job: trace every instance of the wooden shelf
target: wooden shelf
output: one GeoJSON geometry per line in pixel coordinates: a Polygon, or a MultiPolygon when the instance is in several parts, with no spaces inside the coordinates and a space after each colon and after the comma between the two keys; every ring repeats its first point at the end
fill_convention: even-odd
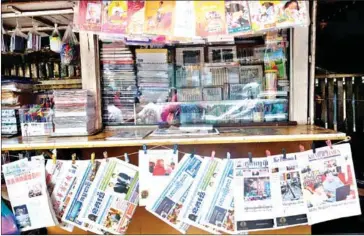
{"type": "MultiPolygon", "coordinates": [[[[2,139],[2,151],[29,150],[52,149],[88,148],[121,147],[141,146],[144,144],[153,146],[156,145],[175,145],[173,144],[186,145],[217,144],[250,143],[290,142],[299,141],[339,140],[346,139],[346,134],[314,126],[304,125],[280,127],[241,127],[239,132],[220,133],[219,135],[212,136],[190,137],[186,136],[182,137],[172,137],[164,138],[149,137],[139,140],[129,140],[111,141],[104,139],[112,135],[112,131],[104,131],[98,134],[91,136],[79,137],[15,137],[7,139],[2,139]]],[[[124,129],[134,129],[137,127],[126,127],[124,129]]],[[[149,128],[152,130],[155,128],[149,128]]]]}

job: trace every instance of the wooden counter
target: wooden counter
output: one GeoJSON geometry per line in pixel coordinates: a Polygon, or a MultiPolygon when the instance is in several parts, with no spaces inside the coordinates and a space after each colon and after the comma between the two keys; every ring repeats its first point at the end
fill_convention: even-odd
{"type": "Polygon", "coordinates": [[[122,147],[141,146],[144,144],[149,145],[175,145],[173,144],[186,145],[215,144],[250,143],[281,142],[304,141],[333,140],[340,140],[345,139],[346,135],[342,133],[315,126],[303,125],[296,126],[280,127],[246,127],[236,128],[240,131],[229,132],[225,129],[226,133],[223,132],[218,135],[204,136],[192,136],[160,138],[153,137],[149,137],[139,140],[130,140],[110,141],[105,138],[111,136],[111,131],[104,131],[98,134],[92,136],[76,137],[17,137],[6,139],[2,139],[2,151],[52,149],[88,148],[122,147]]]}

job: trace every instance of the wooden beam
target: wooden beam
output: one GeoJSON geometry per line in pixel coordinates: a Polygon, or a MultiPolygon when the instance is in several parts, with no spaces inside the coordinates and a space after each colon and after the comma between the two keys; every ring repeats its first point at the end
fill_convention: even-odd
{"type": "MultiPolygon", "coordinates": [[[[42,31],[50,31],[54,30],[54,27],[37,27],[37,29],[36,27],[37,31],[41,32],[42,31]]],[[[28,27],[26,28],[21,28],[20,31],[23,32],[27,32],[33,29],[33,27],[28,27]]],[[[57,26],[58,30],[63,30],[67,29],[67,26],[58,26],[58,28],[57,26]]],[[[11,33],[15,31],[13,30],[10,30],[6,32],[11,33]]]]}
{"type": "Polygon", "coordinates": [[[47,19],[45,19],[41,17],[31,17],[31,19],[39,23],[49,27],[54,27],[54,24],[57,22],[53,22],[47,19]]]}
{"type": "Polygon", "coordinates": [[[96,101],[96,122],[95,126],[97,130],[102,128],[101,96],[100,81],[100,71],[99,48],[98,36],[88,32],[80,32],[80,43],[81,65],[82,88],[88,90],[94,94],[96,101]]]}
{"type": "Polygon", "coordinates": [[[323,79],[327,78],[327,79],[344,78],[360,77],[364,76],[364,74],[327,74],[325,75],[316,75],[315,78],[319,79],[323,79]]]}
{"type": "Polygon", "coordinates": [[[9,18],[26,17],[52,15],[73,14],[72,13],[74,12],[72,8],[68,9],[60,9],[50,10],[32,11],[26,11],[19,13],[3,13],[1,17],[1,18],[6,19],[4,18],[9,18]]]}

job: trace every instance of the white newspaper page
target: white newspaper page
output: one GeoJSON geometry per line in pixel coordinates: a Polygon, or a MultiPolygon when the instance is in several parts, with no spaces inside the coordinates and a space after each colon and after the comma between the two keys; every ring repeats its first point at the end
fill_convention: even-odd
{"type": "Polygon", "coordinates": [[[139,206],[145,206],[150,199],[155,199],[158,195],[163,189],[168,182],[169,178],[175,169],[178,162],[178,151],[170,150],[148,150],[146,154],[143,150],[139,150],[139,159],[140,181],[140,187],[139,206]]]}
{"type": "Polygon", "coordinates": [[[238,159],[234,159],[234,192],[235,210],[236,228],[238,232],[245,231],[252,231],[270,229],[274,227],[274,216],[272,208],[272,204],[270,178],[267,158],[252,158],[251,162],[248,158],[242,158],[238,159]]]}
{"type": "Polygon", "coordinates": [[[28,161],[27,158],[7,164],[3,164],[3,171],[9,197],[17,224],[21,232],[39,228],[55,226],[58,222],[54,215],[55,214],[50,203],[45,178],[45,170],[44,161],[28,161]]]}
{"type": "Polygon", "coordinates": [[[275,215],[275,224],[277,228],[281,228],[293,226],[306,224],[308,223],[307,214],[307,208],[303,196],[303,191],[300,178],[301,177],[297,159],[296,153],[291,154],[281,155],[268,156],[268,158],[271,177],[271,183],[273,206],[273,211],[275,215]]]}
{"type": "Polygon", "coordinates": [[[360,215],[361,212],[355,175],[352,159],[351,149],[349,144],[333,145],[332,148],[328,147],[318,148],[314,154],[312,150],[296,154],[297,156],[301,170],[301,178],[305,200],[308,208],[308,221],[310,225],[339,218],[360,215]]]}
{"type": "Polygon", "coordinates": [[[214,230],[218,230],[227,233],[233,234],[236,232],[234,228],[234,201],[232,189],[233,181],[233,161],[226,159],[222,160],[222,165],[215,180],[214,188],[209,189],[207,193],[206,201],[202,208],[204,218],[202,222],[207,225],[214,228],[214,230]]]}
{"type": "Polygon", "coordinates": [[[114,234],[125,234],[126,231],[138,204],[139,191],[139,178],[138,167],[135,166],[115,158],[108,158],[108,160],[101,163],[100,167],[92,184],[84,204],[78,217],[82,221],[89,224],[98,229],[114,234]]]}
{"type": "Polygon", "coordinates": [[[159,218],[182,233],[186,233],[189,225],[177,219],[184,204],[190,189],[194,181],[201,166],[203,159],[201,156],[196,155],[186,154],[182,159],[177,168],[172,175],[169,180],[169,182],[156,198],[151,200],[147,205],[146,209],[159,218]]]}
{"type": "Polygon", "coordinates": [[[205,205],[207,196],[208,193],[213,195],[213,191],[208,189],[215,189],[216,182],[216,178],[222,166],[222,161],[217,158],[204,158],[202,164],[194,182],[186,199],[185,203],[182,208],[179,215],[178,220],[185,222],[185,223],[206,231],[213,234],[222,234],[213,228],[202,223],[203,217],[202,213],[202,209],[205,205]]]}

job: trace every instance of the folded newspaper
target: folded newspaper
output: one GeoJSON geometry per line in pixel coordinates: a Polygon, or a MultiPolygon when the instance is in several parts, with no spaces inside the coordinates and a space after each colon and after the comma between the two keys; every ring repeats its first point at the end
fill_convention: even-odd
{"type": "Polygon", "coordinates": [[[308,210],[308,222],[310,225],[330,220],[346,217],[360,215],[361,211],[358,194],[358,192],[352,158],[350,144],[343,144],[330,147],[317,148],[314,154],[312,150],[296,154],[301,171],[301,182],[303,189],[304,198],[306,202],[308,210]]]}
{"type": "Polygon", "coordinates": [[[47,189],[45,178],[45,169],[44,160],[34,161],[29,161],[26,159],[21,159],[21,160],[2,165],[9,197],[18,227],[22,232],[35,229],[54,226],[58,224],[55,214],[52,207],[47,189]]]}

